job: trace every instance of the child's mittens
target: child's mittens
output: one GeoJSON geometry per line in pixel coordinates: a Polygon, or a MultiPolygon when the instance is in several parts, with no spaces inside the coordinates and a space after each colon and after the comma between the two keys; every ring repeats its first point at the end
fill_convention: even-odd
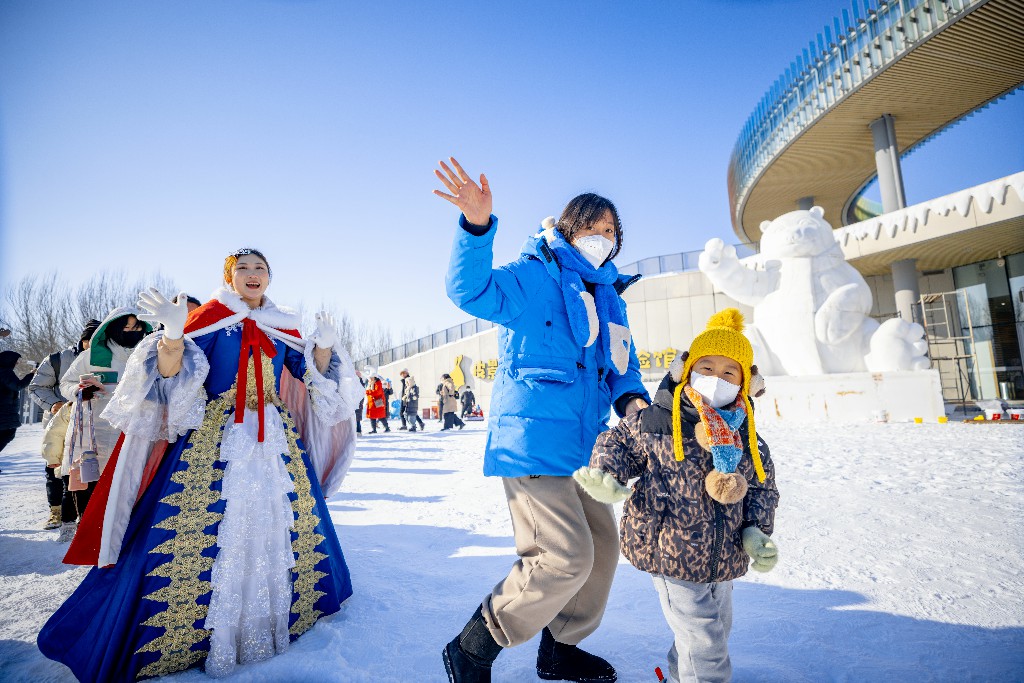
{"type": "Polygon", "coordinates": [[[752,569],[761,572],[768,572],[778,563],[778,549],[774,541],[755,526],[751,526],[744,529],[742,533],[742,543],[744,550],[752,559],[752,569]]]}
{"type": "Polygon", "coordinates": [[[598,468],[592,468],[584,466],[578,469],[573,475],[574,480],[595,500],[602,503],[613,504],[626,499],[631,495],[632,489],[619,483],[613,475],[598,468]]]}

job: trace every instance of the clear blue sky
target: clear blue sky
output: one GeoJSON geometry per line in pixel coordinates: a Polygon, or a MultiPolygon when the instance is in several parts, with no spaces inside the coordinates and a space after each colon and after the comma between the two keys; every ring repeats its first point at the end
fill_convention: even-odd
{"type": "MultiPolygon", "coordinates": [[[[848,3],[828,0],[685,2],[361,2],[194,0],[131,2],[4,0],[0,10],[0,283],[55,268],[74,284],[100,269],[123,267],[135,275],[158,269],[204,300],[217,284],[224,254],[242,245],[265,250],[276,276],[269,295],[283,305],[330,303],[357,319],[423,334],[467,319],[444,296],[444,275],[457,211],[431,194],[437,160],[453,153],[472,173],[487,172],[501,222],[495,258],[512,260],[526,235],[579,191],[598,191],[617,202],[626,230],[620,264],[656,254],[699,249],[710,236],[736,241],[729,222],[726,171],[736,135],[764,91],[805,44],[848,3]]],[[[1017,94],[961,123],[904,160],[908,200],[913,203],[1024,169],[1024,95],[1017,94]]]]}

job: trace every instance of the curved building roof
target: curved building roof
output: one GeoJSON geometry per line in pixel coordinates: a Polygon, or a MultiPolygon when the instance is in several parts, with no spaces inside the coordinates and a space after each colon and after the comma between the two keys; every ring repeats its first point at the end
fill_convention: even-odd
{"type": "Polygon", "coordinates": [[[852,14],[845,11],[767,92],[744,128],[734,150],[728,175],[734,231],[744,241],[759,241],[760,223],[797,208],[799,198],[811,196],[833,226],[845,225],[852,205],[877,172],[870,123],[886,112],[894,117],[898,148],[902,154],[974,111],[1005,95],[1024,83],[1024,0],[899,0],[868,8],[862,0],[854,0],[852,14]]]}

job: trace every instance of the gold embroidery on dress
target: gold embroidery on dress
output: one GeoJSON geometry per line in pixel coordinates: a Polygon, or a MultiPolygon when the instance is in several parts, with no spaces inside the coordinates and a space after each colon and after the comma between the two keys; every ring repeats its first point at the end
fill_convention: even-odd
{"type": "Polygon", "coordinates": [[[298,437],[293,419],[286,409],[281,414],[288,442],[288,452],[289,460],[286,467],[293,480],[296,499],[292,504],[296,517],[293,528],[297,535],[291,546],[297,557],[293,572],[293,588],[296,595],[293,599],[292,612],[299,617],[290,629],[291,636],[297,637],[312,627],[323,613],[314,608],[315,603],[327,593],[316,589],[316,584],[327,575],[314,567],[328,556],[315,549],[326,539],[323,535],[315,532],[315,528],[320,521],[315,512],[315,500],[312,495],[311,484],[297,441],[298,437]]]}
{"type": "MultiPolygon", "coordinates": [[[[273,360],[266,355],[261,355],[262,361],[264,396],[266,405],[282,406],[282,402],[276,391],[276,382],[274,373],[273,360]]],[[[246,407],[252,410],[258,410],[257,386],[255,372],[255,364],[251,358],[247,365],[246,400],[246,407]]],[[[237,392],[237,383],[221,396],[228,399],[234,405],[237,392]]]]}
{"type": "Polygon", "coordinates": [[[153,527],[172,531],[175,536],[152,549],[149,553],[171,555],[170,559],[149,572],[147,576],[170,579],[170,584],[146,595],[145,599],[167,604],[166,609],[146,619],[141,625],[163,628],[164,633],[139,648],[136,653],[157,652],[160,656],[158,660],[140,669],[136,678],[165,675],[189,668],[207,655],[209,645],[193,651],[194,646],[208,639],[210,630],[195,627],[196,623],[207,618],[208,606],[199,604],[198,599],[212,591],[212,584],[199,578],[202,573],[211,570],[215,558],[202,556],[202,552],[215,544],[215,536],[204,531],[207,527],[221,520],[223,514],[209,511],[209,507],[219,501],[220,493],[212,488],[212,483],[223,477],[223,471],[215,468],[227,409],[234,404],[223,395],[207,406],[203,424],[192,436],[179,459],[188,466],[171,474],[171,480],[183,486],[183,490],[163,497],[160,503],[179,508],[178,512],[157,523],[153,527]]]}

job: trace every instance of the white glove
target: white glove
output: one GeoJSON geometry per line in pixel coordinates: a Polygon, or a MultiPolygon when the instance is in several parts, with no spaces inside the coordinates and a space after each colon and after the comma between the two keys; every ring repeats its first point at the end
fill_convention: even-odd
{"type": "Polygon", "coordinates": [[[155,288],[151,288],[147,291],[140,292],[137,307],[144,312],[136,317],[140,320],[153,323],[158,323],[164,325],[164,338],[173,340],[180,339],[183,335],[185,323],[188,316],[187,299],[187,294],[181,291],[177,298],[177,303],[173,303],[167,299],[155,288]]]}
{"type": "Polygon", "coordinates": [[[333,348],[337,340],[337,336],[334,317],[325,311],[322,311],[314,316],[316,327],[316,346],[320,348],[333,348]]]}
{"type": "Polygon", "coordinates": [[[574,480],[594,499],[602,503],[612,504],[627,499],[632,493],[632,489],[619,483],[613,475],[598,468],[580,467],[573,475],[574,480]]]}
{"type": "Polygon", "coordinates": [[[778,562],[778,549],[774,541],[755,526],[751,526],[744,529],[742,533],[742,546],[752,560],[752,568],[757,571],[764,572],[770,571],[778,562]]]}

